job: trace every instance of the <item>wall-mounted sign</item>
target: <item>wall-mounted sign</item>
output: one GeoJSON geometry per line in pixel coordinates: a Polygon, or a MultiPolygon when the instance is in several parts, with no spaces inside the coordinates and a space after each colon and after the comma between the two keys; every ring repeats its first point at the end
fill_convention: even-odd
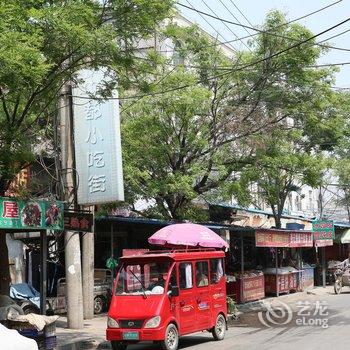
{"type": "Polygon", "coordinates": [[[334,226],[333,220],[316,220],[312,222],[312,229],[315,241],[322,240],[330,240],[335,239],[335,235],[334,226]]]}
{"type": "Polygon", "coordinates": [[[68,211],[64,211],[64,226],[65,230],[77,231],[86,232],[92,232],[93,228],[93,214],[77,212],[68,211]]]}
{"type": "Polygon", "coordinates": [[[96,70],[85,69],[80,71],[79,78],[80,83],[72,90],[73,96],[74,139],[75,143],[76,166],[78,177],[78,203],[82,205],[101,204],[120,200],[124,200],[124,195],[122,165],[119,111],[119,102],[115,92],[112,99],[105,100],[99,99],[99,91],[108,78],[104,69],[96,70]]]}
{"type": "Polygon", "coordinates": [[[52,202],[41,200],[35,200],[35,199],[26,201],[13,198],[8,198],[0,197],[0,229],[40,229],[63,230],[63,216],[64,206],[62,202],[56,201],[52,202]]]}
{"type": "Polygon", "coordinates": [[[276,230],[272,229],[270,230],[256,230],[255,237],[257,247],[288,247],[292,248],[297,247],[313,247],[313,241],[312,232],[304,231],[290,231],[276,230]]]}

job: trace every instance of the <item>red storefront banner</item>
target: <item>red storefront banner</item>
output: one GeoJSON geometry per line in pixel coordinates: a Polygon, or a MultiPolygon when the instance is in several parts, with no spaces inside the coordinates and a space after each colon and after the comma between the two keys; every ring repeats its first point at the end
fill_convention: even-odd
{"type": "Polygon", "coordinates": [[[256,246],[259,247],[287,247],[291,248],[300,247],[313,247],[313,237],[311,231],[300,231],[282,230],[270,229],[268,230],[256,230],[255,234],[256,246]]]}

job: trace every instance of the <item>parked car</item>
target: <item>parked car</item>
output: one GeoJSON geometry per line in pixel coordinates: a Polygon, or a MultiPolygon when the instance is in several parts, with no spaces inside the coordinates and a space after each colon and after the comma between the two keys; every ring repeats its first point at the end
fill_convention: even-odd
{"type": "MultiPolygon", "coordinates": [[[[111,299],[111,293],[113,281],[112,271],[107,269],[94,269],[94,313],[99,314],[108,309],[109,304],[111,299]]],[[[65,278],[60,278],[57,283],[57,297],[52,297],[47,299],[49,306],[54,312],[55,314],[64,313],[66,312],[66,282],[65,278]]]]}

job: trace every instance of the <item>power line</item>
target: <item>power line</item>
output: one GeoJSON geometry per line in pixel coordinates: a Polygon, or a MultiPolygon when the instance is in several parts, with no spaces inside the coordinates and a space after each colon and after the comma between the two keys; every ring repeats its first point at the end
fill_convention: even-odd
{"type": "MultiPolygon", "coordinates": [[[[240,14],[244,17],[248,24],[252,26],[253,28],[254,26],[244,14],[232,0],[230,0],[230,1],[234,7],[238,10],[240,14]]],[[[341,1],[343,0],[339,0],[341,1]]],[[[221,3],[221,0],[220,1],[221,3]]]]}
{"type": "MultiPolygon", "coordinates": [[[[223,22],[249,29],[259,32],[243,38],[240,39],[242,39],[252,37],[258,35],[259,33],[273,36],[278,37],[289,40],[296,41],[296,39],[286,36],[274,33],[273,32],[260,29],[250,26],[235,22],[215,16],[205,12],[199,10],[193,7],[191,8],[185,5],[178,2],[176,2],[177,4],[181,6],[189,9],[198,13],[199,14],[210,17],[223,22]]],[[[326,48],[334,49],[337,50],[350,51],[349,49],[344,49],[329,45],[319,44],[319,46],[326,48]]],[[[299,19],[294,20],[275,27],[270,30],[274,30],[289,24],[298,20],[299,19]]],[[[328,6],[318,10],[318,12],[338,3],[343,0],[340,0],[328,6]]],[[[298,19],[307,17],[309,15],[305,15],[301,17],[298,19]]],[[[316,12],[315,10],[312,14],[316,12]]],[[[229,41],[232,42],[234,41],[229,41]]]]}
{"type": "MultiPolygon", "coordinates": [[[[218,35],[219,36],[225,40],[223,41],[229,42],[223,37],[222,33],[221,35],[214,26],[200,13],[199,14],[202,18],[218,35]]],[[[191,3],[187,0],[185,1],[192,7],[189,7],[185,5],[183,5],[187,7],[190,8],[195,11],[195,9],[191,3]]],[[[237,49],[232,46],[231,44],[230,46],[233,50],[237,52],[237,49]]]]}
{"type": "Polygon", "coordinates": [[[324,67],[339,66],[350,65],[350,62],[341,62],[337,63],[333,63],[323,64],[313,65],[315,66],[310,66],[310,68],[314,68],[312,67],[319,68],[324,67]]]}
{"type": "MultiPolygon", "coordinates": [[[[239,39],[247,49],[250,50],[250,48],[242,41],[244,40],[240,40],[239,37],[236,33],[234,33],[232,29],[224,22],[222,20],[222,22],[229,31],[238,39],[239,39]]],[[[211,7],[210,8],[208,4],[207,4],[205,0],[202,0],[202,1],[207,8],[216,16],[217,16],[217,15],[211,7]]],[[[248,34],[250,34],[249,31],[248,34]]]]}
{"type": "MultiPolygon", "coordinates": [[[[310,37],[292,45],[286,48],[268,56],[245,65],[241,66],[218,75],[207,78],[209,80],[213,80],[224,76],[230,73],[234,73],[261,63],[278,56],[301,45],[306,43],[334,29],[350,21],[350,18],[346,18],[348,19],[342,21],[331,27],[310,37]]],[[[173,88],[162,91],[141,95],[128,96],[119,98],[107,98],[110,100],[124,100],[136,98],[142,98],[144,97],[158,95],[170,92],[176,91],[190,87],[201,83],[201,79],[195,83],[187,84],[173,88]]],[[[101,98],[88,97],[78,96],[72,96],[75,97],[85,99],[94,99],[101,100],[101,98]]]]}
{"type": "MultiPolygon", "coordinates": [[[[287,22],[277,26],[274,27],[270,30],[274,30],[283,27],[300,20],[322,11],[332,6],[337,4],[343,0],[339,0],[326,6],[297,18],[291,20],[287,22]]],[[[224,41],[207,45],[202,46],[202,48],[208,48],[227,44],[242,40],[258,35],[260,33],[256,33],[250,35],[227,41],[224,41]]],[[[336,50],[345,51],[350,51],[350,49],[339,47],[328,45],[319,45],[325,48],[328,48],[336,50]]],[[[156,52],[161,53],[167,53],[174,52],[174,50],[159,50],[156,52]]],[[[151,49],[153,48],[153,46],[149,46],[151,47],[138,48],[138,50],[151,49]]],[[[325,40],[329,40],[333,38],[342,34],[343,33],[341,33],[325,40]]],[[[276,36],[277,35],[273,33],[269,33],[270,35],[274,35],[276,36]]],[[[319,44],[323,43],[325,41],[324,40],[319,42],[319,44]]],[[[344,33],[348,31],[343,32],[344,33]]]]}
{"type": "MultiPolygon", "coordinates": [[[[307,66],[303,67],[305,68],[318,68],[335,66],[339,66],[348,65],[350,62],[340,62],[338,63],[333,63],[319,64],[307,66]]],[[[335,35],[316,43],[313,45],[317,45],[323,42],[342,35],[350,31],[350,29],[349,29],[335,35]]],[[[231,66],[215,66],[215,69],[219,70],[228,71],[233,69],[233,67],[231,66]]],[[[199,69],[203,67],[196,65],[188,65],[182,64],[181,67],[182,65],[184,68],[188,68],[199,69]]],[[[148,60],[147,58],[141,57],[134,57],[135,59],[148,60]]],[[[164,65],[171,66],[178,66],[175,64],[173,64],[169,62],[164,65]]],[[[346,50],[350,51],[350,48],[346,50]]],[[[162,51],[158,51],[156,52],[160,52],[162,51]]]]}
{"type": "MultiPolygon", "coordinates": [[[[222,0],[219,0],[219,1],[225,8],[233,17],[238,23],[242,24],[239,20],[232,12],[225,4],[222,0]]],[[[251,34],[246,27],[245,29],[244,27],[245,31],[249,34],[247,35],[251,35],[251,34]]],[[[233,3],[232,0],[231,2],[233,3]]],[[[250,25],[249,21],[248,22],[250,25]]]]}
{"type": "MultiPolygon", "coordinates": [[[[322,43],[330,40],[340,36],[344,34],[345,34],[350,31],[350,29],[348,29],[344,31],[337,34],[326,39],[319,42],[320,43],[322,43]]],[[[350,49],[343,48],[345,49],[342,50],[346,51],[350,51],[350,49]]]]}

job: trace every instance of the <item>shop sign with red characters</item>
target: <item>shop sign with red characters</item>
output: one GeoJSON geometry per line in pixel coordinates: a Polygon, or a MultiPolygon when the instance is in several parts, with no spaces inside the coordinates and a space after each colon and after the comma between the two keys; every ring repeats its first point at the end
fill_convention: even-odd
{"type": "Polygon", "coordinates": [[[63,230],[63,211],[64,207],[63,202],[38,200],[35,199],[26,201],[24,200],[19,200],[9,197],[10,198],[0,197],[0,229],[42,229],[63,230]]]}
{"type": "Polygon", "coordinates": [[[256,247],[287,247],[291,248],[302,247],[313,247],[313,239],[311,231],[292,231],[288,230],[268,229],[261,229],[256,231],[255,235],[256,243],[256,247]]]}
{"type": "Polygon", "coordinates": [[[64,216],[64,228],[67,230],[85,232],[92,232],[93,228],[94,219],[93,218],[93,214],[89,213],[78,212],[70,211],[65,211],[64,216]]]}
{"type": "Polygon", "coordinates": [[[329,241],[335,239],[334,223],[333,220],[316,220],[312,222],[312,229],[315,241],[325,240],[329,241]]]}

